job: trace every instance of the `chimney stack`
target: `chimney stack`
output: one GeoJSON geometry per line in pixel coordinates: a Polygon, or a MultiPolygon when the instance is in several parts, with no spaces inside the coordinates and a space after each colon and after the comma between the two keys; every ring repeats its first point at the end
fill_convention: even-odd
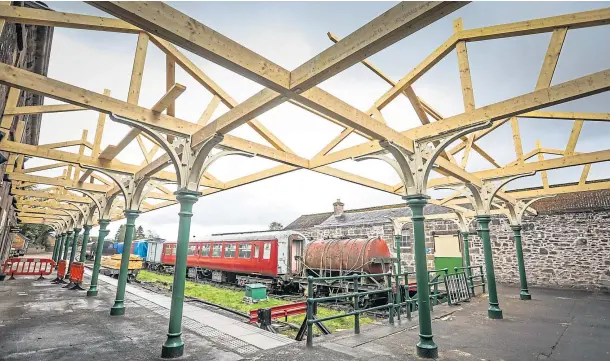
{"type": "Polygon", "coordinates": [[[340,199],[336,199],[338,200],[334,203],[333,202],[334,212],[334,216],[337,218],[339,218],[343,216],[344,210],[344,203],[341,202],[340,199]]]}

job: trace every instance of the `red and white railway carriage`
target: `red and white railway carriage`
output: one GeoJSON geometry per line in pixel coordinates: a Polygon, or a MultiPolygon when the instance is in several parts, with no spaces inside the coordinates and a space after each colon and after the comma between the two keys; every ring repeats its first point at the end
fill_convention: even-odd
{"type": "MultiPolygon", "coordinates": [[[[290,231],[271,231],[251,233],[227,234],[207,237],[203,239],[189,242],[189,246],[187,258],[187,273],[189,278],[210,278],[214,281],[243,284],[255,281],[265,283],[274,288],[282,288],[291,283],[294,276],[301,275],[303,254],[308,239],[298,232],[290,231]]],[[[176,241],[166,241],[163,245],[163,251],[161,257],[161,263],[167,265],[175,265],[176,241]]]]}

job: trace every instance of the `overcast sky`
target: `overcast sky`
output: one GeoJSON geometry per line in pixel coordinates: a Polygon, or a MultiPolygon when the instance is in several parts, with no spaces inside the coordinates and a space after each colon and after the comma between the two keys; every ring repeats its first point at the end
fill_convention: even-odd
{"type": "MultiPolygon", "coordinates": [[[[331,3],[237,2],[177,2],[172,6],[289,70],[294,69],[332,44],[325,34],[329,31],[342,38],[393,6],[393,2],[335,2],[331,3]]],[[[195,206],[191,235],[199,237],[210,233],[265,229],[270,222],[277,221],[286,225],[302,214],[331,211],[334,199],[341,198],[348,209],[401,202],[399,197],[306,170],[301,170],[202,198],[195,206]]],[[[107,87],[117,99],[126,100],[137,35],[55,28],[48,76],[100,93],[107,87]]],[[[474,2],[373,56],[370,60],[394,80],[399,80],[452,34],[452,20],[462,17],[465,29],[608,7],[608,3],[598,2],[474,2]]],[[[548,33],[467,44],[476,105],[480,107],[533,91],[551,35],[548,33]]],[[[340,127],[286,103],[257,118],[300,156],[311,158],[341,131],[340,127]]],[[[552,85],[610,68],[610,47],[604,46],[610,38],[610,26],[568,31],[552,85]]],[[[464,112],[456,56],[454,51],[414,84],[415,92],[445,117],[464,112]]],[[[319,86],[361,110],[366,110],[390,87],[367,68],[357,64],[319,86]]],[[[88,111],[43,115],[40,144],[80,138],[83,129],[89,129],[88,140],[93,141],[97,112],[88,111]]],[[[539,138],[545,148],[565,149],[573,122],[564,120],[521,119],[520,124],[524,153],[531,151],[539,138]]],[[[165,93],[165,57],[154,45],[149,44],[139,105],[150,107],[165,93]]],[[[240,103],[263,87],[188,52],[188,57],[240,103]]],[[[196,122],[213,96],[179,68],[176,81],[188,89],[177,101],[177,117],[196,122]]],[[[271,160],[230,157],[217,162],[209,171],[218,178],[225,181],[278,165],[271,160]]],[[[136,223],[172,240],[177,235],[178,205],[140,215],[136,223]]],[[[508,122],[478,143],[502,165],[516,159],[508,122]]],[[[387,165],[372,161],[363,162],[343,161],[333,166],[390,184],[398,183],[398,178],[387,165]]],[[[383,110],[384,117],[393,128],[401,131],[418,125],[419,121],[405,97],[399,97],[383,110]]],[[[606,148],[610,124],[586,122],[575,151],[588,152],[606,148]]],[[[610,94],[603,94],[555,106],[549,109],[569,111],[610,112],[610,94]]],[[[83,3],[75,2],[49,2],[50,7],[58,11],[104,16],[109,16],[83,3]]],[[[101,148],[117,143],[127,131],[127,127],[112,123],[108,118],[101,148]]],[[[582,166],[548,172],[551,184],[578,181],[582,166]]],[[[141,164],[144,159],[135,141],[117,157],[121,161],[141,164]]],[[[489,168],[489,164],[473,151],[466,170],[473,171],[489,168]]],[[[264,140],[246,125],[230,133],[265,144],[264,140]]],[[[609,167],[605,163],[593,165],[588,179],[608,178],[609,167]]],[[[516,182],[515,187],[540,186],[540,176],[516,182]]],[[[337,150],[363,142],[363,138],[352,135],[337,150]]],[[[32,158],[26,168],[53,162],[32,158]]],[[[58,177],[60,170],[50,170],[36,174],[58,177]]],[[[111,224],[111,237],[123,220],[111,224]]],[[[228,110],[220,106],[213,119],[228,110]]],[[[48,98],[44,104],[58,103],[48,98]]]]}

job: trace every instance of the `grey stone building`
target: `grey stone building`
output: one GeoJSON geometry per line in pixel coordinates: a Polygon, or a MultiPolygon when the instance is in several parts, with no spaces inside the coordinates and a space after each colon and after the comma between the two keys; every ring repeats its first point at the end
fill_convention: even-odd
{"type": "MultiPolygon", "coordinates": [[[[0,32],[0,61],[41,75],[47,75],[53,35],[53,27],[27,25],[16,23],[5,23],[0,32]]],[[[12,236],[9,232],[10,227],[16,224],[16,218],[14,212],[14,200],[10,192],[11,184],[5,175],[9,156],[6,152],[0,152],[1,158],[5,161],[0,166],[0,263],[6,258],[12,242],[12,236]]],[[[11,140],[34,145],[38,144],[41,114],[30,114],[32,115],[14,116],[10,128],[4,129],[0,128],[0,136],[11,140]],[[21,139],[15,139],[15,133],[18,121],[24,121],[25,128],[21,139]]],[[[45,102],[42,96],[29,92],[22,91],[19,95],[17,106],[41,105],[45,102]]],[[[15,1],[10,4],[14,6],[50,10],[45,3],[33,1],[19,2],[15,1]]],[[[0,113],[4,112],[9,92],[9,86],[0,85],[0,113]]],[[[16,165],[23,164],[19,161],[16,165]]]]}
{"type": "MultiPolygon", "coordinates": [[[[526,269],[529,283],[536,286],[551,287],[563,287],[610,290],[610,190],[593,191],[563,194],[553,198],[539,200],[533,204],[539,215],[524,217],[522,234],[526,269]]],[[[414,264],[411,223],[407,222],[402,228],[400,247],[394,243],[394,227],[389,217],[409,217],[412,212],[403,204],[344,211],[342,202],[338,201],[333,204],[333,211],[301,216],[285,228],[292,230],[297,230],[314,240],[348,237],[360,238],[380,237],[386,240],[393,255],[400,248],[403,265],[409,271],[414,271],[414,264]]],[[[519,278],[513,236],[506,216],[492,216],[490,236],[492,243],[497,281],[507,283],[519,283],[519,278]]],[[[447,241],[461,254],[463,243],[456,223],[450,220],[429,219],[425,222],[428,269],[439,267],[439,247],[447,241]]],[[[476,234],[476,221],[470,224],[469,248],[472,265],[484,265],[484,261],[481,240],[476,234]]],[[[426,216],[452,214],[451,209],[429,204],[424,210],[426,216]]]]}

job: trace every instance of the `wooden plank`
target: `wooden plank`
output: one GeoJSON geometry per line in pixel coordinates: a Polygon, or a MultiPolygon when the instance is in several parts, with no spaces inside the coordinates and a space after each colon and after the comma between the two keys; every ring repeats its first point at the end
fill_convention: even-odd
{"type": "Polygon", "coordinates": [[[543,64],[536,86],[535,90],[547,88],[551,85],[552,78],[555,70],[568,29],[566,28],[554,29],[543,64]]]}
{"type": "Polygon", "coordinates": [[[350,127],[344,129],[341,133],[334,138],[322,149],[314,156],[312,160],[314,160],[318,159],[323,156],[324,156],[331,151],[342,141],[353,132],[354,129],[350,127]]]}
{"type": "MultiPolygon", "coordinates": [[[[548,176],[546,172],[547,171],[542,171],[540,172],[543,185],[544,188],[548,190],[549,186],[548,176]]],[[[538,160],[540,161],[544,161],[544,156],[542,152],[538,152],[538,160]]],[[[540,150],[541,148],[541,144],[539,140],[537,140],[536,143],[536,148],[540,150]]]]}
{"type": "Polygon", "coordinates": [[[466,146],[464,152],[461,162],[461,168],[465,169],[466,168],[469,157],[470,151],[471,150],[474,138],[474,135],[470,135],[467,140],[466,146]]]}
{"type": "MultiPolygon", "coordinates": [[[[79,148],[79,155],[83,155],[84,153],[85,147],[84,143],[86,142],[88,132],[87,128],[82,131],[81,144],[79,148]]],[[[79,164],[75,166],[75,167],[73,179],[76,181],[79,178],[81,169],[79,164]]]]}
{"type": "MultiPolygon", "coordinates": [[[[173,88],[176,83],[176,64],[174,59],[170,56],[166,54],[166,91],[169,92],[173,88]]],[[[167,114],[171,116],[175,116],[175,100],[168,105],[167,110],[167,114]]]]}
{"type": "Polygon", "coordinates": [[[68,164],[63,162],[59,162],[57,163],[50,164],[48,165],[35,167],[29,168],[24,169],[24,173],[32,173],[45,170],[53,169],[66,166],[68,164]]]}
{"type": "Polygon", "coordinates": [[[576,145],[584,122],[583,120],[575,120],[570,135],[564,154],[567,155],[573,155],[575,150],[576,145]]]}
{"type": "Polygon", "coordinates": [[[167,109],[173,104],[174,104],[176,99],[186,90],[186,87],[180,84],[174,84],[166,93],[151,109],[156,112],[162,112],[167,109]]]}
{"type": "Polygon", "coordinates": [[[83,107],[71,104],[59,104],[55,105],[50,105],[28,106],[23,106],[5,110],[5,115],[23,115],[36,114],[57,113],[62,112],[83,111],[88,109],[83,107]]]}
{"type": "Polygon", "coordinates": [[[524,162],[523,152],[521,138],[520,134],[518,121],[516,117],[511,117],[510,120],[511,127],[513,138],[513,142],[518,163],[521,164],[524,162]]]}

